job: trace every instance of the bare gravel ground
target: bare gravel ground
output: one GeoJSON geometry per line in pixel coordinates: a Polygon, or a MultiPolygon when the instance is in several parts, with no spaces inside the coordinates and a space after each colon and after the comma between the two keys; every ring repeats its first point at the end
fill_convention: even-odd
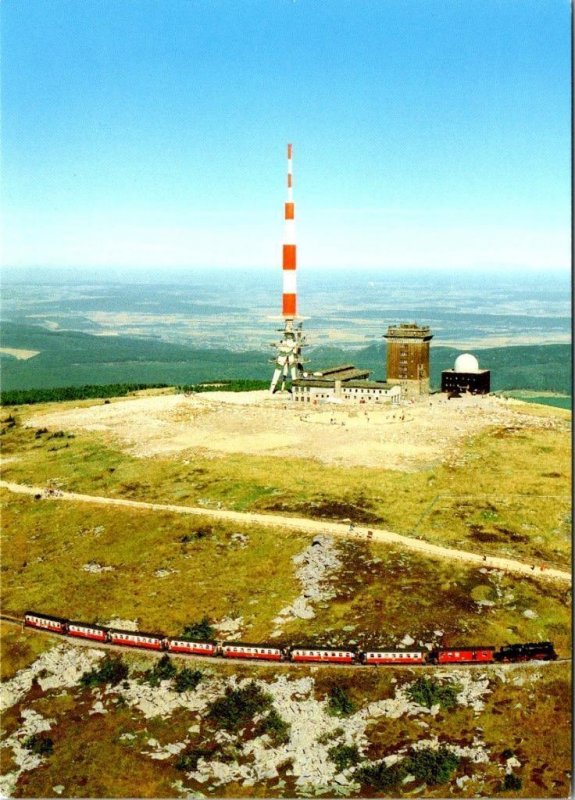
{"type": "Polygon", "coordinates": [[[389,469],[417,470],[447,459],[460,441],[491,426],[515,427],[552,427],[565,424],[561,417],[541,416],[522,403],[489,396],[465,397],[449,400],[443,395],[436,395],[400,408],[389,405],[374,406],[325,404],[316,406],[298,405],[287,398],[258,391],[245,393],[215,392],[186,397],[182,395],[163,395],[137,398],[104,404],[100,401],[88,407],[35,415],[28,420],[27,426],[76,431],[96,431],[110,436],[132,454],[141,458],[211,452],[317,459],[326,464],[358,466],[384,466],[389,469]]]}

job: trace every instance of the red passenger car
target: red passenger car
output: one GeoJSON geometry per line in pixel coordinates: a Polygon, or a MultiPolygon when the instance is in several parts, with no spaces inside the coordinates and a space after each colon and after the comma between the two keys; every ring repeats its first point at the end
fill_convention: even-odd
{"type": "Polygon", "coordinates": [[[423,650],[418,650],[384,649],[386,650],[369,651],[363,652],[360,657],[361,662],[368,665],[384,665],[388,664],[403,665],[422,664],[426,662],[427,658],[427,651],[423,650]]]}
{"type": "Polygon", "coordinates": [[[194,642],[190,641],[167,638],[167,651],[174,653],[179,653],[197,655],[213,656],[217,654],[217,643],[214,641],[194,642]]]}
{"type": "Polygon", "coordinates": [[[476,647],[468,646],[457,648],[459,647],[446,648],[437,648],[432,651],[432,659],[436,664],[455,663],[490,663],[494,661],[494,652],[495,648],[490,646],[480,646],[476,647]]]}
{"type": "Polygon", "coordinates": [[[227,642],[222,645],[222,655],[227,658],[246,658],[262,660],[277,661],[282,660],[282,650],[278,648],[260,644],[251,644],[236,642],[227,642]]]}
{"type": "Polygon", "coordinates": [[[24,621],[24,626],[37,628],[55,633],[66,634],[66,620],[61,618],[45,614],[41,614],[31,611],[25,612],[24,621]]]}
{"type": "Polygon", "coordinates": [[[107,641],[107,629],[99,626],[81,622],[68,622],[67,630],[69,635],[73,637],[78,637],[103,642],[107,641]]]}
{"type": "Polygon", "coordinates": [[[110,628],[109,633],[109,642],[116,645],[128,646],[156,650],[163,650],[163,645],[164,637],[154,634],[135,631],[115,630],[110,628]]]}
{"type": "Polygon", "coordinates": [[[355,651],[347,650],[340,650],[333,648],[293,648],[290,652],[290,660],[294,662],[317,662],[340,663],[352,663],[356,660],[356,655],[355,651]]]}

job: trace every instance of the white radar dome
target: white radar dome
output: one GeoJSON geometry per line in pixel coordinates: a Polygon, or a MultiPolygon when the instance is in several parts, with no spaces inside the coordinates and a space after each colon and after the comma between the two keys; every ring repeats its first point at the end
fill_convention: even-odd
{"type": "Polygon", "coordinates": [[[474,373],[479,371],[479,363],[476,357],[469,353],[465,353],[458,356],[455,361],[454,368],[454,372],[467,373],[474,373]]]}

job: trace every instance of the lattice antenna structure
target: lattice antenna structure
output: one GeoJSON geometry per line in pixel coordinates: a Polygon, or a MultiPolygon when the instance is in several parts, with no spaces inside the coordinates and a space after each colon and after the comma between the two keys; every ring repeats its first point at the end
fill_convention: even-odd
{"type": "Polygon", "coordinates": [[[292,144],[287,144],[287,200],[284,207],[285,230],[282,257],[282,274],[283,278],[282,295],[282,315],[284,326],[278,330],[282,335],[280,341],[272,345],[276,350],[276,355],[272,362],[275,366],[270,386],[270,393],[275,393],[279,384],[283,392],[287,381],[292,381],[300,377],[303,371],[302,349],[305,344],[302,319],[297,316],[296,248],[295,231],[295,205],[293,199],[292,144]]]}

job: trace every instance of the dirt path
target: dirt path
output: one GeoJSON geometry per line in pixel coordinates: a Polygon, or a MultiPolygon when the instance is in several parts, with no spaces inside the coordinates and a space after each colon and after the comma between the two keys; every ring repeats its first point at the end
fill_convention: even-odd
{"type": "Polygon", "coordinates": [[[15,493],[31,495],[41,495],[44,499],[136,508],[154,511],[163,511],[209,517],[229,521],[242,525],[253,524],[293,529],[313,534],[325,533],[346,538],[368,540],[398,545],[405,548],[431,557],[452,560],[457,560],[547,580],[554,580],[570,583],[572,579],[571,572],[550,568],[542,570],[539,566],[533,572],[531,565],[512,559],[497,557],[487,557],[469,551],[435,545],[428,542],[374,527],[369,529],[357,526],[351,529],[347,524],[324,521],[311,520],[306,518],[226,510],[155,503],[89,495],[62,491],[52,494],[46,494],[44,487],[33,487],[0,480],[0,487],[15,493]]]}

